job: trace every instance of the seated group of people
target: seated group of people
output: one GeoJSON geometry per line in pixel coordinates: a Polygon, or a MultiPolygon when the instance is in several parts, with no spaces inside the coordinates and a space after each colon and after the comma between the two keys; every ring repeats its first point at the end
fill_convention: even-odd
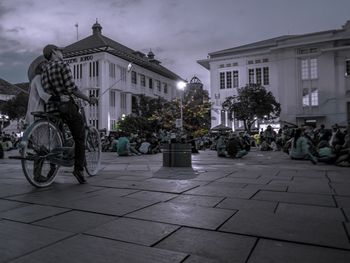
{"type": "Polygon", "coordinates": [[[132,136],[125,132],[121,132],[115,137],[111,136],[108,140],[109,141],[107,150],[108,149],[116,153],[120,156],[131,156],[145,154],[154,154],[160,152],[160,143],[158,139],[150,134],[148,134],[145,136],[132,136]]]}
{"type": "Polygon", "coordinates": [[[218,157],[240,158],[248,154],[248,145],[245,144],[240,136],[234,133],[230,133],[228,136],[221,134],[217,140],[216,147],[218,157]]]}
{"type": "Polygon", "coordinates": [[[288,141],[284,147],[284,151],[288,153],[291,158],[300,160],[305,159],[309,160],[313,163],[321,162],[349,167],[350,165],[350,140],[349,125],[347,131],[341,131],[337,124],[332,126],[332,131],[326,130],[323,125],[314,135],[302,128],[297,128],[294,132],[293,137],[288,141]]]}

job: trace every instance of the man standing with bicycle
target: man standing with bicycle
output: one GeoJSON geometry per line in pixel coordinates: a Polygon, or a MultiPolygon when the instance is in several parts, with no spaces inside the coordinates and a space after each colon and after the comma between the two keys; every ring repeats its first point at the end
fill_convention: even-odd
{"type": "Polygon", "coordinates": [[[49,61],[43,69],[43,72],[41,76],[41,80],[44,91],[48,93],[52,96],[46,105],[46,111],[59,111],[61,117],[71,131],[75,144],[75,159],[73,175],[75,176],[78,182],[82,184],[86,182],[84,174],[85,150],[85,131],[84,122],[75,100],[79,98],[89,102],[90,104],[94,104],[97,102],[97,98],[91,97],[89,98],[78,89],[73,79],[69,65],[63,60],[63,56],[62,49],[54,45],[50,44],[44,47],[43,52],[44,57],[49,61]]]}

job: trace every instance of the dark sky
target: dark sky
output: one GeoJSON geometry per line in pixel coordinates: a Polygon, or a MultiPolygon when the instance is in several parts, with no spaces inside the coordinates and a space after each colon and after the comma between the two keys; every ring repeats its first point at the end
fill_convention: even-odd
{"type": "Polygon", "coordinates": [[[340,28],[350,17],[350,0],[97,0],[0,0],[0,77],[12,83],[27,82],[26,73],[29,63],[41,53],[43,46],[49,43],[66,46],[76,41],[77,37],[75,24],[79,23],[79,39],[85,38],[91,34],[91,27],[95,22],[97,17],[103,28],[102,33],[106,36],[131,48],[146,53],[151,49],[163,65],[182,77],[189,80],[195,75],[200,78],[207,88],[209,84],[209,72],[196,63],[197,60],[206,58],[208,53],[287,34],[301,34],[340,28]]]}

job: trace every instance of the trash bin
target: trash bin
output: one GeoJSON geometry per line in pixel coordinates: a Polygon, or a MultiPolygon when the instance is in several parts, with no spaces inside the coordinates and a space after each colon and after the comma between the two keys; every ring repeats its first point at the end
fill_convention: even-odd
{"type": "Polygon", "coordinates": [[[163,148],[163,167],[191,167],[192,164],[191,159],[191,144],[171,143],[170,144],[166,144],[163,148]]]}

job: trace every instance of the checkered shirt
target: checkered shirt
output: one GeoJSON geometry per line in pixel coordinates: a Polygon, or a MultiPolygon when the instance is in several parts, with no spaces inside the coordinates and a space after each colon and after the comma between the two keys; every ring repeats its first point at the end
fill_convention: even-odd
{"type": "MultiPolygon", "coordinates": [[[[59,96],[61,102],[69,101],[72,97],[75,98],[75,96],[72,96],[72,92],[78,88],[76,86],[72,76],[72,73],[69,66],[66,62],[62,61],[51,61],[43,68],[43,72],[41,76],[41,81],[44,91],[54,96],[59,96]]],[[[57,110],[57,103],[50,101],[46,105],[46,111],[52,111],[57,110]]]]}

